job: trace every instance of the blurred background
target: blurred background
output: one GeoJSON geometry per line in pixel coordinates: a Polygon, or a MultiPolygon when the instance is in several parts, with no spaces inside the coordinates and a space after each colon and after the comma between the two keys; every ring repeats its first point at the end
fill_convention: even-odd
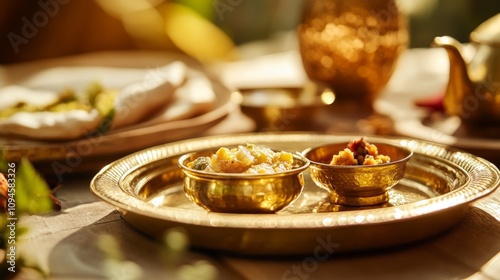
{"type": "MultiPolygon", "coordinates": [[[[143,49],[152,50],[167,50],[184,52],[202,61],[227,60],[238,58],[235,47],[253,41],[266,39],[284,32],[292,33],[300,20],[302,7],[306,0],[136,0],[132,1],[114,0],[18,0],[2,2],[0,12],[0,63],[3,64],[103,50],[143,49]]],[[[435,36],[450,35],[463,42],[467,42],[469,33],[482,22],[500,11],[500,0],[464,0],[460,1],[448,0],[399,0],[400,8],[408,17],[411,48],[428,47],[435,36]]]]}

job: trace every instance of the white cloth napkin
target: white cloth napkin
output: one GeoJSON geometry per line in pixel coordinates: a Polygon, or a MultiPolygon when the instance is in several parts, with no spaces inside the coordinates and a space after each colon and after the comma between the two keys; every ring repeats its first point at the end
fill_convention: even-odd
{"type": "Polygon", "coordinates": [[[172,100],[174,91],[186,80],[186,65],[181,62],[177,61],[153,71],[146,73],[141,81],[130,85],[121,90],[119,95],[115,103],[115,115],[113,119],[112,126],[116,128],[122,127],[136,123],[144,119],[152,112],[172,100]]]}

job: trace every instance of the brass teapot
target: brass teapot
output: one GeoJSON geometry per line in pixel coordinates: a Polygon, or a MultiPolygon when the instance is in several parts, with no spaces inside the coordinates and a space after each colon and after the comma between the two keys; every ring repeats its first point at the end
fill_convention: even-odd
{"type": "Polygon", "coordinates": [[[442,47],[446,50],[450,61],[450,73],[448,85],[444,97],[443,104],[447,113],[451,115],[459,116],[464,123],[485,124],[500,124],[500,13],[479,25],[470,35],[471,45],[474,50],[472,57],[467,62],[463,55],[463,47],[458,41],[453,38],[448,36],[438,37],[434,38],[433,46],[442,47]]]}

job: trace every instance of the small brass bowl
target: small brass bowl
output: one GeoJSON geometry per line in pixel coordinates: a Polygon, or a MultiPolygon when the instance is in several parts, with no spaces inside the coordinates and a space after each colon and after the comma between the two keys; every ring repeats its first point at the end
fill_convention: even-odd
{"type": "Polygon", "coordinates": [[[265,88],[243,89],[240,90],[242,98],[240,106],[242,113],[253,120],[256,125],[256,130],[261,131],[322,130],[322,125],[320,119],[322,112],[327,112],[336,97],[330,89],[313,84],[309,84],[302,88],[265,88]]]}
{"type": "Polygon", "coordinates": [[[200,171],[187,167],[187,163],[201,156],[209,156],[217,151],[192,152],[184,155],[179,158],[178,163],[180,167],[186,175],[184,179],[184,189],[185,193],[190,200],[209,211],[231,213],[273,213],[283,209],[294,201],[302,192],[304,185],[303,171],[307,169],[310,164],[310,162],[299,154],[293,154],[295,167],[291,170],[269,174],[216,173],[200,171]]]}
{"type": "Polygon", "coordinates": [[[328,191],[330,200],[334,203],[345,206],[365,206],[382,204],[389,201],[389,197],[388,190],[399,182],[404,177],[406,164],[413,154],[411,149],[405,147],[387,143],[375,142],[369,142],[376,145],[380,154],[386,155],[391,158],[391,162],[375,165],[355,165],[351,166],[341,165],[333,165],[329,164],[333,156],[346,147],[348,143],[335,143],[307,149],[302,153],[311,163],[309,168],[312,179],[318,187],[322,188],[328,191]]]}

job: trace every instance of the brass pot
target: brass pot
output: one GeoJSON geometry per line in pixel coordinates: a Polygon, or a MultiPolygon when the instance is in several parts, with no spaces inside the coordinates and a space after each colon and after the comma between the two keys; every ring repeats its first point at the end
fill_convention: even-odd
{"type": "Polygon", "coordinates": [[[386,84],[392,74],[401,52],[408,47],[408,34],[406,18],[397,7],[395,0],[352,0],[348,1],[340,0],[311,0],[305,5],[301,22],[298,28],[298,35],[301,55],[304,68],[310,79],[319,83],[323,83],[332,88],[336,96],[336,103],[347,101],[352,101],[370,110],[371,104],[386,84]]]}

